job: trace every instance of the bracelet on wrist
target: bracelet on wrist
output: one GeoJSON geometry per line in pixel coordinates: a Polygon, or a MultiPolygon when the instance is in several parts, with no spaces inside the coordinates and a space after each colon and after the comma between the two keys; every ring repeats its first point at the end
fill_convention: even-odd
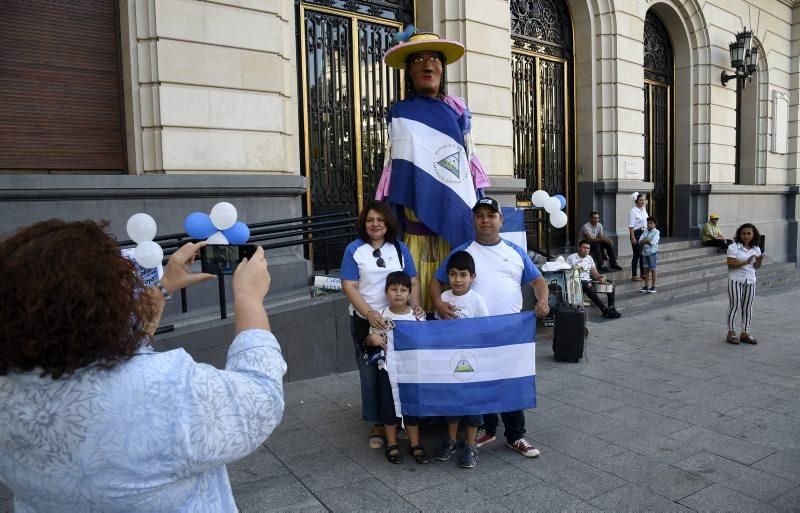
{"type": "Polygon", "coordinates": [[[160,281],[157,281],[155,285],[163,295],[165,299],[169,304],[173,301],[173,297],[160,281]]]}

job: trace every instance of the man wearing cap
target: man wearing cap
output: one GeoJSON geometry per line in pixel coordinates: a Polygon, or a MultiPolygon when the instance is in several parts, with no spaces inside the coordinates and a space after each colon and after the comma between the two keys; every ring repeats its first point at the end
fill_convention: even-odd
{"type": "Polygon", "coordinates": [[[717,224],[719,219],[719,215],[715,213],[712,213],[709,218],[708,222],[704,224],[701,235],[701,239],[704,246],[718,247],[724,249],[734,242],[729,239],[725,239],[720,229],[717,224]]]}
{"type": "MultiPolygon", "coordinates": [[[[510,241],[501,238],[500,234],[503,218],[498,202],[494,198],[485,197],[477,202],[472,208],[475,238],[455,248],[451,253],[466,251],[472,256],[475,263],[475,277],[470,287],[486,299],[489,315],[501,315],[521,312],[523,301],[521,286],[526,284],[533,287],[537,300],[534,310],[538,318],[549,314],[547,283],[523,249],[510,241]]],[[[526,457],[537,457],[541,453],[525,439],[525,419],[523,411],[501,412],[507,445],[526,457]]],[[[456,319],[453,305],[441,301],[442,286],[448,282],[447,256],[435,274],[435,279],[431,280],[429,290],[435,308],[441,319],[456,319]]],[[[484,426],[478,432],[476,439],[478,447],[494,440],[498,423],[497,413],[484,414],[484,426]]]]}
{"type": "MultiPolygon", "coordinates": [[[[415,263],[422,291],[426,291],[433,274],[451,247],[474,237],[470,208],[482,195],[482,189],[491,184],[475,153],[471,137],[471,116],[464,99],[446,94],[445,66],[461,59],[466,51],[461,43],[442,39],[434,33],[415,33],[386,52],[384,60],[387,65],[405,71],[405,99],[394,104],[386,115],[389,132],[383,171],[376,192],[376,199],[388,201],[397,206],[403,234],[415,263]]],[[[423,294],[423,307],[429,311],[432,306],[427,294],[423,294]]]]}

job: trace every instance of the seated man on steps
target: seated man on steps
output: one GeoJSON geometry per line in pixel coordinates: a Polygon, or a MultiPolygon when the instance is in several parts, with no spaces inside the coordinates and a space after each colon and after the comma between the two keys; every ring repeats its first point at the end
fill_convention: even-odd
{"type": "Polygon", "coordinates": [[[621,270],[621,267],[617,264],[612,240],[605,236],[602,224],[599,221],[600,217],[598,212],[591,212],[589,216],[589,222],[585,223],[581,228],[580,237],[587,240],[590,245],[590,252],[598,267],[598,272],[604,272],[609,271],[603,265],[603,253],[604,249],[608,256],[610,268],[614,270],[621,270]]]}
{"type": "Polygon", "coordinates": [[[709,217],[709,221],[703,225],[701,236],[701,239],[704,246],[709,246],[725,249],[734,242],[729,239],[725,239],[718,225],[719,215],[713,212],[709,217]]]}
{"type": "Polygon", "coordinates": [[[590,245],[589,241],[584,239],[579,242],[578,247],[578,252],[569,256],[566,261],[571,266],[577,266],[581,269],[580,278],[583,292],[589,297],[591,301],[601,309],[603,317],[615,319],[622,315],[614,308],[615,296],[613,291],[607,293],[608,302],[608,306],[604,305],[602,301],[598,296],[591,281],[592,278],[600,283],[606,283],[606,280],[597,271],[593,258],[589,255],[590,249],[590,245]]]}

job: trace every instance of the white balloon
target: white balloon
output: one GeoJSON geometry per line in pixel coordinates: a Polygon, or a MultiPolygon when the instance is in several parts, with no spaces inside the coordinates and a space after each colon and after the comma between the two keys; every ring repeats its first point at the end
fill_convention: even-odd
{"type": "Polygon", "coordinates": [[[557,212],[561,211],[561,203],[559,199],[554,197],[550,197],[544,202],[544,207],[547,212],[552,215],[557,212]]]}
{"type": "Polygon", "coordinates": [[[550,222],[553,227],[558,228],[562,228],[566,225],[568,221],[568,217],[566,213],[560,210],[550,214],[550,222]]]}
{"type": "Polygon", "coordinates": [[[550,196],[546,191],[542,190],[536,190],[532,195],[532,202],[534,206],[539,207],[544,207],[547,200],[550,196]]]}
{"type": "Polygon", "coordinates": [[[210,244],[223,245],[227,245],[230,243],[221,231],[218,231],[208,238],[207,241],[210,244]]]}
{"type": "Polygon", "coordinates": [[[213,207],[210,213],[210,217],[213,224],[218,230],[225,230],[231,227],[236,223],[238,215],[235,207],[231,204],[227,202],[220,202],[213,207]]]}
{"type": "Polygon", "coordinates": [[[142,267],[147,269],[156,268],[160,265],[163,259],[163,250],[158,244],[152,241],[146,241],[139,244],[134,251],[134,256],[136,260],[142,267]]]}
{"type": "Polygon", "coordinates": [[[140,244],[147,241],[152,241],[157,232],[157,226],[155,220],[149,215],[145,213],[137,213],[130,217],[126,226],[127,233],[131,240],[140,244]]]}

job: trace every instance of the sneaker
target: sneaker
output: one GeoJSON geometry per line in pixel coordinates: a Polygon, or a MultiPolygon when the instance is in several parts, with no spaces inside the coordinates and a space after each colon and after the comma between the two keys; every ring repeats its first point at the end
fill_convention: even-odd
{"type": "Polygon", "coordinates": [[[477,447],[467,445],[464,449],[462,456],[459,462],[459,466],[464,469],[475,468],[477,461],[477,447]]]}
{"type": "Polygon", "coordinates": [[[476,447],[480,447],[487,443],[494,441],[497,437],[493,434],[489,434],[483,429],[479,429],[476,434],[476,447]]]}
{"type": "Polygon", "coordinates": [[[647,289],[647,292],[652,293],[656,293],[657,291],[658,290],[654,287],[650,287],[648,291],[647,289]]]}
{"type": "Polygon", "coordinates": [[[649,290],[647,286],[645,286],[640,289],[640,292],[645,293],[647,293],[649,290]]]}
{"type": "Polygon", "coordinates": [[[601,266],[597,268],[597,271],[601,273],[608,272],[609,270],[609,269],[603,266],[601,266]]]}
{"type": "Polygon", "coordinates": [[[521,438],[513,443],[507,443],[507,446],[515,450],[524,456],[529,457],[536,457],[540,455],[540,451],[531,445],[525,438],[521,438]]]}
{"type": "Polygon", "coordinates": [[[617,271],[622,270],[622,267],[615,263],[614,263],[610,265],[611,269],[617,271]]]}
{"type": "Polygon", "coordinates": [[[444,442],[442,449],[441,454],[436,456],[436,459],[443,461],[447,461],[451,456],[456,449],[457,444],[456,440],[449,440],[444,442]]]}

